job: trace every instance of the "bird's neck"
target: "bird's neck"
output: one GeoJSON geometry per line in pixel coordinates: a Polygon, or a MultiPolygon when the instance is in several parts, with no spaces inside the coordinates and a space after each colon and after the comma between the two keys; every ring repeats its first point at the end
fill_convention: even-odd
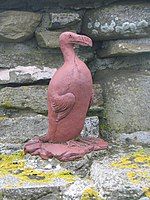
{"type": "Polygon", "coordinates": [[[64,59],[65,64],[73,64],[78,57],[76,55],[72,44],[65,44],[61,43],[60,46],[64,59]]]}

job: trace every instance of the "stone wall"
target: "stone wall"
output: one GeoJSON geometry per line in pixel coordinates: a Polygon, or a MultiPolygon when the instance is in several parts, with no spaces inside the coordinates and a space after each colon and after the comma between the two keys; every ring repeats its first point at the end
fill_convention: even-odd
{"type": "Polygon", "coordinates": [[[106,0],[81,1],[57,0],[21,0],[1,0],[0,7],[0,107],[0,131],[11,128],[10,121],[14,124],[16,133],[19,135],[20,127],[19,122],[23,123],[29,126],[30,124],[43,123],[47,114],[47,86],[49,81],[57,69],[64,62],[59,47],[58,38],[61,32],[66,31],[71,31],[90,36],[94,42],[93,48],[85,48],[81,47],[76,49],[78,55],[90,68],[93,76],[95,93],[96,93],[93,105],[87,115],[95,115],[99,116],[101,133],[110,132],[131,132],[141,130],[150,130],[150,75],[149,71],[150,67],[150,1],[128,1],[106,0]]]}

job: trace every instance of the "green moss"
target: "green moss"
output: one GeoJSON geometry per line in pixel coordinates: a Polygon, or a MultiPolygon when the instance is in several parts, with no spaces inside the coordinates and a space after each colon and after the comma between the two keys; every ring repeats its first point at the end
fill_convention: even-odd
{"type": "Polygon", "coordinates": [[[5,101],[2,103],[2,107],[7,108],[5,109],[13,108],[13,106],[11,102],[9,101],[5,101]]]}

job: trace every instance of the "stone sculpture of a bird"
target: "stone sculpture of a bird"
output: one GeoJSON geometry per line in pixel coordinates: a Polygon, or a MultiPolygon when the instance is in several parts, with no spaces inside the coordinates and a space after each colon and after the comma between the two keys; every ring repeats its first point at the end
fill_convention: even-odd
{"type": "Polygon", "coordinates": [[[25,146],[25,152],[31,153],[31,155],[40,155],[43,159],[47,159],[51,157],[55,157],[63,161],[73,160],[79,158],[93,150],[97,150],[107,148],[107,142],[105,142],[101,139],[95,138],[84,138],[79,136],[83,128],[86,115],[89,108],[91,104],[93,96],[92,87],[92,77],[90,71],[84,62],[81,61],[75,53],[74,48],[74,44],[77,44],[85,46],[92,46],[92,41],[89,37],[81,35],[71,32],[65,32],[61,34],[59,39],[60,43],[60,47],[64,57],[64,63],[62,67],[60,67],[52,78],[49,84],[48,91],[48,116],[49,124],[48,131],[45,135],[40,137],[36,137],[29,141],[25,146]]]}

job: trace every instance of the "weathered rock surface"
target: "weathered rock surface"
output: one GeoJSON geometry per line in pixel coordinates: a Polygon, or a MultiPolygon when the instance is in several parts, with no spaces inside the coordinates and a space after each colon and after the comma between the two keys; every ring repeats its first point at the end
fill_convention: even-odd
{"type": "MultiPolygon", "coordinates": [[[[64,200],[76,199],[74,200],[82,199],[82,196],[93,197],[98,199],[99,194],[94,187],[93,184],[90,180],[85,180],[80,178],[76,175],[76,171],[72,171],[63,167],[63,163],[53,159],[43,160],[36,156],[31,157],[30,155],[24,155],[22,150],[18,149],[15,150],[11,147],[1,151],[4,146],[0,144],[0,148],[1,156],[0,154],[1,161],[0,165],[1,169],[0,174],[0,196],[1,200],[7,199],[8,200],[23,200],[34,199],[45,200],[50,199],[57,200],[61,200],[66,199],[64,200]]],[[[77,163],[75,161],[71,163],[77,163]]]]}
{"type": "Polygon", "coordinates": [[[6,11],[0,13],[0,20],[1,18],[0,25],[0,41],[3,42],[21,42],[26,40],[32,37],[36,28],[40,22],[41,20],[41,15],[36,13],[21,11],[6,11]]]}
{"type": "Polygon", "coordinates": [[[35,66],[31,66],[25,67],[20,66],[10,69],[0,69],[0,84],[26,84],[33,83],[39,81],[47,81],[51,79],[54,74],[57,70],[56,68],[43,67],[43,69],[41,66],[41,69],[35,66]]]}
{"type": "Polygon", "coordinates": [[[1,43],[0,46],[0,55],[1,53],[0,62],[0,68],[14,68],[20,66],[31,66],[44,67],[57,68],[61,66],[63,62],[63,60],[62,55],[60,51],[54,51],[47,49],[39,49],[35,41],[28,41],[25,43],[17,43],[19,44],[11,43],[13,44],[7,43],[1,43]]]}
{"type": "Polygon", "coordinates": [[[38,44],[40,47],[49,48],[59,48],[59,37],[61,33],[62,32],[54,31],[43,31],[41,32],[36,32],[36,37],[38,44]]]}
{"type": "Polygon", "coordinates": [[[1,92],[0,99],[0,107],[3,107],[7,109],[9,108],[26,109],[24,110],[28,109],[38,113],[41,113],[46,114],[47,112],[47,90],[48,86],[42,86],[38,85],[40,86],[26,86],[11,88],[13,87],[8,87],[1,89],[0,94],[1,92]]]}
{"type": "Polygon", "coordinates": [[[150,52],[150,38],[142,38],[144,39],[140,39],[124,40],[119,40],[107,41],[103,42],[102,49],[101,48],[98,52],[99,57],[108,57],[121,56],[137,54],[141,53],[145,53],[150,52]]]}
{"type": "Polygon", "coordinates": [[[124,199],[140,200],[145,197],[149,199],[149,188],[150,182],[149,178],[150,170],[150,161],[149,163],[150,156],[150,152],[148,149],[144,149],[140,148],[137,150],[129,150],[129,146],[128,145],[128,150],[113,155],[107,156],[102,160],[98,161],[94,161],[91,168],[91,177],[93,180],[98,190],[105,199],[110,200],[126,200],[124,199]]]}
{"type": "Polygon", "coordinates": [[[65,12],[61,13],[49,13],[51,21],[51,27],[49,28],[53,29],[57,29],[62,28],[67,26],[71,26],[76,24],[80,22],[81,20],[80,16],[79,14],[74,12],[75,13],[71,12],[65,12]]]}
{"type": "Polygon", "coordinates": [[[150,14],[149,10],[150,8],[150,4],[148,3],[144,3],[144,2],[140,4],[134,3],[133,6],[130,2],[130,4],[124,4],[120,5],[116,4],[115,5],[109,6],[95,10],[91,10],[87,12],[84,18],[83,25],[83,29],[82,27],[83,33],[84,33],[88,35],[97,40],[106,40],[122,38],[130,38],[149,37],[150,29],[150,14]]]}
{"type": "MultiPolygon", "coordinates": [[[[34,137],[34,136],[38,136],[42,135],[46,133],[48,129],[48,118],[42,115],[34,115],[30,116],[26,116],[18,117],[14,118],[0,117],[0,142],[7,143],[22,143],[34,137]]],[[[88,117],[86,118],[84,127],[82,133],[83,136],[98,137],[99,135],[99,121],[98,117],[94,116],[96,117],[88,117]]]]}
{"type": "Polygon", "coordinates": [[[150,97],[150,75],[148,70],[143,71],[122,70],[114,71],[112,70],[110,71],[105,70],[97,72],[95,77],[97,81],[101,83],[103,90],[104,97],[105,115],[104,117],[108,120],[108,127],[118,132],[127,132],[125,133],[133,132],[141,130],[145,130],[145,131],[150,129],[150,97]]]}
{"type": "Polygon", "coordinates": [[[119,140],[124,143],[131,144],[137,144],[146,145],[150,145],[150,131],[147,132],[141,131],[132,133],[129,134],[123,133],[119,136],[119,140]]]}
{"type": "MultiPolygon", "coordinates": [[[[2,107],[6,109],[16,108],[17,109],[33,111],[34,112],[43,114],[47,114],[47,92],[48,86],[43,86],[37,85],[39,86],[30,86],[14,87],[16,88],[10,87],[6,87],[0,90],[0,107],[2,107]]],[[[94,85],[95,91],[96,89],[96,94],[94,98],[94,101],[92,106],[97,108],[101,106],[103,102],[102,95],[101,96],[102,91],[101,87],[98,85],[94,85]]]]}
{"type": "Polygon", "coordinates": [[[148,53],[146,54],[135,55],[127,56],[119,56],[112,58],[106,58],[100,59],[98,58],[89,63],[89,68],[90,68],[92,73],[94,74],[96,71],[100,70],[111,69],[115,70],[122,69],[126,69],[137,70],[137,71],[141,69],[146,70],[150,69],[150,54],[148,53]]]}
{"type": "MultiPolygon", "coordinates": [[[[63,59],[61,51],[58,49],[51,49],[39,48],[35,41],[34,40],[32,41],[28,41],[25,43],[17,43],[19,44],[11,43],[0,43],[0,55],[1,53],[0,60],[0,68],[14,68],[20,66],[34,66],[43,68],[44,67],[56,68],[60,67],[63,63],[63,59]]],[[[84,50],[79,48],[76,50],[78,55],[83,61],[87,63],[93,59],[93,54],[92,49],[89,50],[88,48],[84,50]]],[[[57,44],[58,39],[57,37],[57,41],[55,41],[57,44]]]]}

